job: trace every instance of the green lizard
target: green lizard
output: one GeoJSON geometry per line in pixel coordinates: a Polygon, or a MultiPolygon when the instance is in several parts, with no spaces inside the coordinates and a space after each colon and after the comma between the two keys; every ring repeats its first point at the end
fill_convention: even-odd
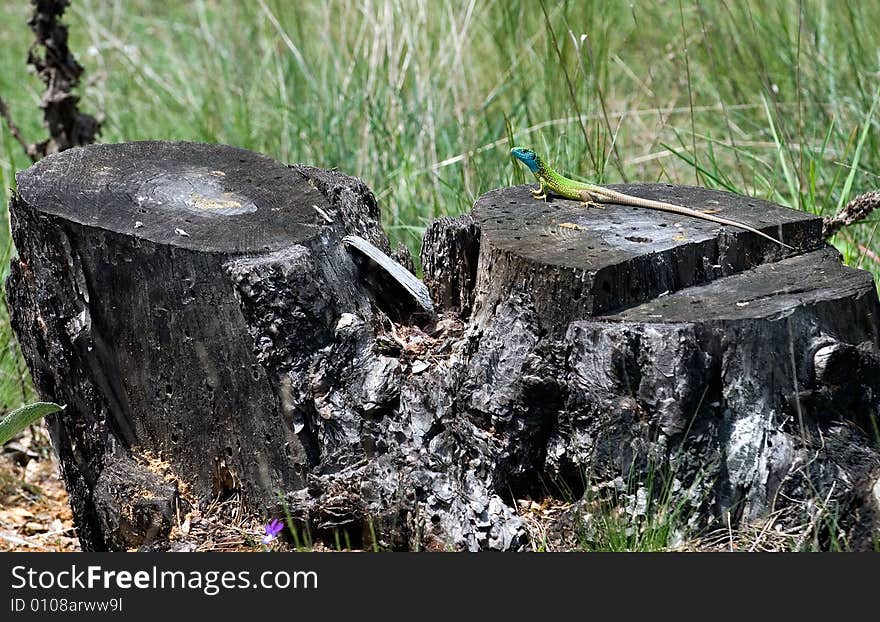
{"type": "Polygon", "coordinates": [[[660,210],[697,218],[724,225],[737,227],[749,231],[789,249],[794,248],[755,228],[739,222],[678,205],[636,197],[622,193],[600,186],[569,179],[553,170],[531,149],[516,147],[510,153],[527,166],[535,176],[539,184],[538,188],[531,190],[533,197],[546,200],[548,192],[564,198],[579,200],[586,206],[602,203],[616,203],[624,205],[660,210]]]}

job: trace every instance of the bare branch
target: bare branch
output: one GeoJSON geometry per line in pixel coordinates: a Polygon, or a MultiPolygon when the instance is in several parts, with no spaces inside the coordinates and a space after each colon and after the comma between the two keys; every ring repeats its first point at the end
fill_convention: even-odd
{"type": "Polygon", "coordinates": [[[44,125],[49,130],[49,138],[29,147],[29,154],[33,160],[74,147],[93,143],[100,130],[101,121],[90,115],[80,112],[78,108],[79,97],[71,92],[79,83],[83,70],[68,47],[68,29],[60,20],[70,0],[31,0],[35,10],[28,24],[36,37],[28,52],[28,60],[46,86],[40,105],[43,111],[44,125]],[[40,47],[45,49],[44,56],[39,53],[40,47]]]}

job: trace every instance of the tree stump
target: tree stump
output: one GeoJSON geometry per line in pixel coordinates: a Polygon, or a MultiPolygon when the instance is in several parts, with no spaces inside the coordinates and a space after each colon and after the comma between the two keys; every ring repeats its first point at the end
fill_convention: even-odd
{"type": "MultiPolygon", "coordinates": [[[[743,524],[773,516],[777,525],[813,527],[813,537],[838,537],[854,548],[870,548],[880,532],[880,456],[875,438],[880,407],[880,306],[871,274],[843,266],[839,254],[822,241],[822,219],[759,200],[706,189],[655,184],[612,185],[627,194],[713,211],[764,231],[798,248],[793,252],[747,231],[659,211],[617,205],[588,209],[570,200],[537,201],[522,187],[494,190],[477,200],[471,223],[459,220],[434,221],[424,246],[434,256],[425,261],[427,282],[454,271],[469,243],[458,241],[452,250],[443,243],[474,227],[470,245],[478,245],[469,350],[455,393],[458,412],[491,434],[498,449],[495,462],[496,490],[508,489],[512,498],[555,496],[575,504],[575,512],[590,514],[595,491],[611,487],[619,503],[636,518],[646,518],[652,495],[703,528],[743,524]]],[[[458,312],[460,306],[441,297],[436,302],[458,312]]]]}
{"type": "Polygon", "coordinates": [[[427,232],[421,256],[438,315],[432,317],[379,288],[363,255],[342,240],[355,234],[388,253],[375,199],[361,181],[302,165],[287,166],[251,152],[219,145],[149,142],[76,148],[45,159],[21,174],[11,208],[17,250],[7,288],[11,318],[40,395],[68,406],[48,421],[73,506],[84,549],[168,548],[181,516],[218,498],[238,497],[245,511],[260,516],[279,511],[279,498],[316,539],[346,532],[351,544],[402,549],[523,549],[530,540],[517,500],[553,496],[575,502],[603,486],[616,487],[622,499],[640,500],[666,489],[697,529],[773,516],[791,526],[831,514],[853,548],[868,547],[878,528],[877,485],[880,461],[870,431],[880,410],[880,309],[871,275],[842,266],[838,255],[821,240],[821,219],[764,202],[703,189],[655,185],[619,186],[626,192],[712,210],[765,230],[799,249],[793,253],[748,232],[660,212],[614,205],[588,211],[569,201],[536,202],[522,186],[495,191],[479,199],[472,215],[434,221],[427,232]]]}
{"type": "MultiPolygon", "coordinates": [[[[73,149],[45,159],[20,175],[11,211],[19,259],[13,261],[7,290],[11,316],[40,394],[69,406],[64,416],[50,420],[51,435],[60,458],[76,516],[79,536],[86,550],[138,546],[155,533],[167,534],[172,526],[180,491],[150,476],[150,459],[167,461],[200,503],[239,490],[256,509],[276,505],[278,492],[304,486],[308,469],[320,458],[322,434],[344,453],[357,431],[314,415],[309,362],[334,343],[335,326],[343,310],[370,322],[370,301],[354,288],[357,278],[352,261],[338,240],[347,233],[356,233],[388,250],[377,223],[378,209],[367,188],[352,178],[307,167],[290,167],[240,149],[199,144],[146,142],[73,149]],[[163,527],[121,532],[117,516],[130,513],[131,500],[150,499],[150,507],[162,507],[149,521],[163,527]],[[102,483],[113,472],[113,486],[102,483]]],[[[352,329],[350,339],[337,341],[342,349],[357,340],[361,332],[352,329]]]]}

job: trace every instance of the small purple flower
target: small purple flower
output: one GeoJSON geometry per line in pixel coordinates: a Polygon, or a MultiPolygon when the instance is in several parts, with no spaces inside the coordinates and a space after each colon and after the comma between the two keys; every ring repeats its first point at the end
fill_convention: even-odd
{"type": "Polygon", "coordinates": [[[267,545],[277,538],[278,534],[283,530],[284,526],[282,522],[278,519],[274,519],[264,526],[266,535],[262,537],[262,544],[267,545]]]}

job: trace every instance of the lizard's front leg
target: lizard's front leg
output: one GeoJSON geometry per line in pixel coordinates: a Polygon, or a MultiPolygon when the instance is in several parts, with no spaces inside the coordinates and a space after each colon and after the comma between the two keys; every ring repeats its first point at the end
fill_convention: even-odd
{"type": "Polygon", "coordinates": [[[543,182],[539,181],[537,188],[530,188],[530,192],[535,199],[542,199],[546,200],[547,197],[543,182]]]}

